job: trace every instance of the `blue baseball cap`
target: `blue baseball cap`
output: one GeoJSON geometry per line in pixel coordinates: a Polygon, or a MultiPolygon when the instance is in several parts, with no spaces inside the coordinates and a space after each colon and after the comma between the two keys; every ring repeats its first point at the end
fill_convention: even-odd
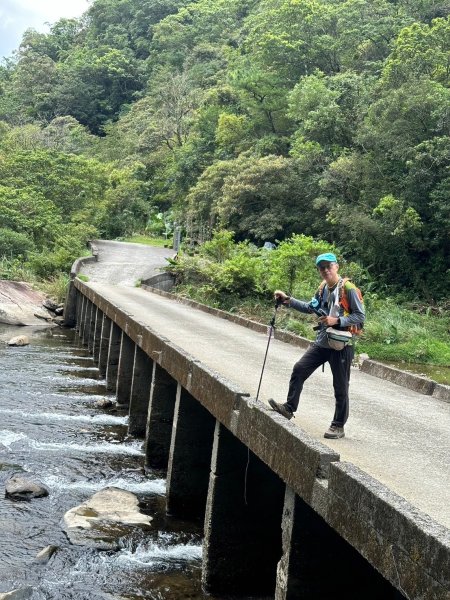
{"type": "Polygon", "coordinates": [[[320,255],[316,258],[316,265],[320,265],[318,264],[323,261],[337,263],[337,259],[334,253],[325,253],[320,255]]]}

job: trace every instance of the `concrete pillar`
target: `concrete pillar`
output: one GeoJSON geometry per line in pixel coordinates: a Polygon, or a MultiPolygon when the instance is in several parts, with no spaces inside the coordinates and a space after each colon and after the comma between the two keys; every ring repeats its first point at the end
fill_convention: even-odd
{"type": "Polygon", "coordinates": [[[147,421],[145,451],[145,468],[167,469],[168,464],[174,414],[177,391],[177,382],[163,369],[154,361],[150,400],[147,421]]]}
{"type": "Polygon", "coordinates": [[[93,356],[96,363],[98,366],[99,359],[101,339],[102,328],[103,318],[103,312],[97,306],[95,317],[94,335],[93,348],[93,356]]]}
{"type": "Polygon", "coordinates": [[[76,325],[77,321],[77,317],[78,307],[77,302],[79,299],[79,295],[77,289],[75,288],[73,279],[71,279],[67,287],[66,296],[63,313],[63,324],[67,327],[72,328],[76,325]]]}
{"type": "Polygon", "coordinates": [[[137,437],[145,437],[151,385],[153,370],[153,361],[139,346],[135,346],[134,364],[130,399],[129,418],[128,433],[137,437]]]}
{"type": "Polygon", "coordinates": [[[183,388],[178,384],[167,476],[167,511],[170,515],[186,518],[204,519],[209,479],[211,458],[215,425],[215,419],[204,407],[183,388]]]}
{"type": "Polygon", "coordinates": [[[83,302],[81,320],[81,325],[79,333],[82,345],[85,345],[87,322],[87,315],[90,304],[91,304],[87,297],[83,296],[83,302]]]}
{"type": "Polygon", "coordinates": [[[91,309],[89,314],[88,329],[88,335],[87,339],[88,351],[93,354],[95,334],[95,327],[97,308],[96,304],[91,303],[91,309]]]}
{"type": "Polygon", "coordinates": [[[107,390],[114,392],[116,391],[118,367],[120,351],[121,337],[121,329],[113,322],[111,322],[111,328],[109,341],[107,365],[106,376],[106,386],[107,390]]]}
{"type": "Polygon", "coordinates": [[[83,345],[87,346],[89,352],[90,348],[91,328],[91,323],[92,315],[94,307],[93,303],[89,300],[87,300],[87,303],[85,317],[85,324],[83,332],[83,345]]]}
{"type": "Polygon", "coordinates": [[[288,487],[286,491],[282,525],[283,555],[278,566],[275,600],[312,600],[334,598],[344,598],[348,600],[378,600],[382,598],[388,600],[399,600],[403,597],[349,544],[336,532],[307,504],[288,487]]]}
{"type": "Polygon", "coordinates": [[[128,405],[130,401],[130,397],[132,384],[135,349],[135,344],[128,335],[123,332],[121,341],[120,354],[118,368],[117,391],[117,403],[128,405]]]}
{"type": "Polygon", "coordinates": [[[285,483],[223,426],[217,422],[215,435],[205,522],[205,535],[203,547],[203,564],[202,579],[204,590],[213,595],[265,596],[273,598],[276,582],[276,569],[282,553],[281,526],[285,489],[285,483]]]}
{"type": "Polygon", "coordinates": [[[76,305],[77,309],[76,314],[76,331],[80,334],[81,327],[82,323],[82,319],[85,297],[85,296],[81,294],[82,293],[77,290],[76,289],[77,296],[77,300],[76,305]]]}
{"type": "Polygon", "coordinates": [[[102,318],[101,329],[101,335],[100,339],[99,350],[98,365],[99,371],[102,377],[106,377],[109,345],[112,323],[111,319],[104,314],[103,314],[102,318]]]}

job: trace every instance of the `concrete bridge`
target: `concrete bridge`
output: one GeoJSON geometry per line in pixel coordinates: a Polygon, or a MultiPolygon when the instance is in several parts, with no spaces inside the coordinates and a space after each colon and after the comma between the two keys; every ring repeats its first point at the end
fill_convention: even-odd
{"type": "Polygon", "coordinates": [[[203,586],[210,593],[282,599],[371,599],[448,600],[450,596],[450,504],[448,496],[448,462],[449,404],[429,394],[419,393],[359,371],[352,372],[351,415],[344,440],[323,441],[322,435],[334,411],[329,373],[316,373],[304,395],[297,420],[287,421],[266,406],[267,397],[284,398],[290,371],[302,348],[277,340],[272,342],[259,402],[254,399],[268,335],[203,312],[160,293],[95,281],[86,283],[74,278],[67,314],[72,314],[82,340],[92,352],[109,389],[116,393],[118,402],[129,406],[129,434],[144,438],[146,467],[167,469],[167,511],[182,518],[204,519],[203,586]]]}

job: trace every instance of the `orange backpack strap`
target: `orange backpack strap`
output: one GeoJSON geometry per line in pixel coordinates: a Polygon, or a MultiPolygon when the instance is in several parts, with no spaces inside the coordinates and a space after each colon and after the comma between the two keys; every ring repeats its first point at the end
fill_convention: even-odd
{"type": "MultiPolygon", "coordinates": [[[[340,291],[339,301],[342,306],[344,310],[344,316],[350,314],[350,307],[348,297],[346,292],[348,288],[354,290],[356,293],[360,302],[363,304],[364,302],[362,294],[359,288],[352,283],[349,278],[343,278],[340,291]]],[[[362,333],[362,326],[352,325],[347,329],[354,334],[358,334],[362,333]]]]}

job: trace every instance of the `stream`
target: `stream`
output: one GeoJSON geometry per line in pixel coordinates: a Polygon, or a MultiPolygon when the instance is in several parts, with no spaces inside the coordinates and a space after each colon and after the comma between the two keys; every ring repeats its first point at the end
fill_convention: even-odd
{"type": "Polygon", "coordinates": [[[165,480],[162,473],[144,473],[142,441],[127,437],[127,414],[115,406],[108,409],[96,407],[96,402],[110,396],[92,358],[73,331],[58,328],[34,330],[0,325],[0,481],[0,592],[31,586],[33,600],[150,599],[160,600],[205,599],[201,586],[202,526],[170,518],[165,514],[165,480]],[[61,522],[66,511],[82,503],[98,491],[110,485],[133,492],[139,499],[141,511],[153,517],[150,533],[137,529],[122,539],[118,551],[103,551],[71,544],[63,530],[61,522]],[[37,479],[48,488],[49,496],[28,501],[15,501],[4,497],[4,482],[17,473],[37,479]],[[19,333],[28,335],[32,343],[24,347],[8,347],[5,342],[19,333]],[[48,545],[57,546],[57,550],[46,564],[37,563],[36,554],[48,545]]]}

